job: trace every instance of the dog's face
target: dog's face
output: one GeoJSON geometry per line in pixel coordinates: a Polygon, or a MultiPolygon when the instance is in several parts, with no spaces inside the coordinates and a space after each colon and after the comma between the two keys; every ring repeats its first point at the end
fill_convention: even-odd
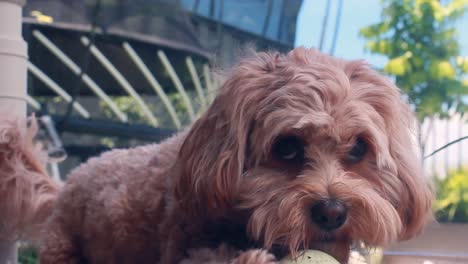
{"type": "Polygon", "coordinates": [[[332,58],[313,50],[298,48],[286,55],[264,54],[242,61],[228,77],[211,107],[192,127],[180,151],[181,172],[176,184],[176,196],[202,215],[222,216],[226,211],[239,210],[248,212],[247,227],[249,238],[262,243],[265,248],[282,250],[294,255],[299,250],[309,248],[324,250],[343,262],[347,259],[351,243],[362,242],[372,246],[382,245],[397,240],[410,238],[422,230],[430,211],[432,194],[425,180],[411,140],[412,115],[393,84],[360,61],[348,62],[332,58]]]}

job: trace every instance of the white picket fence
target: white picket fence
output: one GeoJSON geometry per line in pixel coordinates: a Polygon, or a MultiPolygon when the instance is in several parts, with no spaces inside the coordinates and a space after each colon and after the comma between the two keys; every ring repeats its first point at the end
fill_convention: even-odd
{"type": "MultiPolygon", "coordinates": [[[[448,143],[465,136],[468,136],[468,117],[461,117],[458,113],[449,119],[444,119],[434,118],[432,121],[428,120],[422,124],[422,138],[426,140],[424,157],[436,150],[448,143]]],[[[428,175],[437,175],[438,177],[442,177],[446,176],[448,170],[455,169],[461,166],[468,166],[468,140],[463,140],[446,148],[425,160],[424,165],[428,175]]]]}

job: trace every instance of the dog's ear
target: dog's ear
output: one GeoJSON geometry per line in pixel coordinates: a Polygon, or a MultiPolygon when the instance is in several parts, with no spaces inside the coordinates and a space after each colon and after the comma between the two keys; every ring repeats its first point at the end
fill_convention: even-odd
{"type": "Polygon", "coordinates": [[[278,56],[274,54],[268,54],[264,53],[241,61],[227,77],[212,105],[208,109],[191,127],[181,147],[176,165],[177,172],[175,184],[175,199],[187,210],[194,210],[198,213],[213,214],[222,214],[223,210],[231,206],[237,193],[244,168],[246,151],[249,132],[253,124],[258,103],[263,97],[273,78],[270,73],[278,56]]]}
{"type": "Polygon", "coordinates": [[[419,148],[416,142],[416,137],[411,129],[416,124],[412,113],[407,105],[402,103],[398,109],[400,110],[395,118],[401,119],[393,127],[389,127],[390,141],[390,153],[396,164],[399,178],[403,185],[403,189],[401,191],[399,213],[403,224],[403,228],[399,237],[402,240],[410,239],[421,232],[432,216],[431,209],[434,194],[432,186],[429,180],[425,175],[422,165],[422,160],[421,155],[418,155],[419,148]]]}
{"type": "Polygon", "coordinates": [[[218,99],[216,99],[215,104],[197,121],[193,124],[184,141],[179,152],[178,163],[178,172],[175,193],[177,199],[183,204],[187,205],[187,209],[198,211],[203,210],[222,213],[222,209],[229,206],[239,183],[239,179],[242,173],[247,133],[246,129],[243,124],[231,124],[229,118],[226,114],[218,99]]]}
{"type": "Polygon", "coordinates": [[[431,209],[434,194],[429,180],[425,175],[422,165],[421,155],[418,155],[419,149],[414,128],[416,124],[416,119],[408,104],[403,100],[399,90],[391,81],[380,74],[370,69],[368,65],[360,60],[347,64],[345,70],[351,81],[358,85],[361,83],[374,84],[364,86],[367,91],[363,95],[361,99],[371,105],[381,116],[385,123],[384,132],[388,138],[388,147],[392,162],[392,170],[396,175],[395,182],[399,182],[398,186],[403,187],[391,191],[395,193],[391,196],[397,196],[395,205],[398,211],[403,224],[403,228],[399,235],[399,239],[404,240],[408,239],[420,233],[432,216],[431,209]]]}

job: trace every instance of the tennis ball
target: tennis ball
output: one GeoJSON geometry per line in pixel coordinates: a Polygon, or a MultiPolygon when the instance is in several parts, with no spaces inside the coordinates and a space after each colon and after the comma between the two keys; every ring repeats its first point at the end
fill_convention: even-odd
{"type": "Polygon", "coordinates": [[[339,262],[331,256],[323,252],[315,250],[305,250],[300,256],[300,257],[295,260],[290,257],[287,257],[280,261],[280,264],[339,264],[339,262]]]}

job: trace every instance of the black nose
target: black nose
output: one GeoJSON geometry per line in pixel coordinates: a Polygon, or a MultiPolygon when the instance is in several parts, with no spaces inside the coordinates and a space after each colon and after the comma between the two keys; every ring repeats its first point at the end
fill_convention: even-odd
{"type": "Polygon", "coordinates": [[[345,205],[341,202],[337,200],[326,200],[315,203],[311,209],[311,215],[313,220],[321,229],[329,231],[336,229],[340,227],[345,223],[347,215],[347,210],[345,205]]]}

